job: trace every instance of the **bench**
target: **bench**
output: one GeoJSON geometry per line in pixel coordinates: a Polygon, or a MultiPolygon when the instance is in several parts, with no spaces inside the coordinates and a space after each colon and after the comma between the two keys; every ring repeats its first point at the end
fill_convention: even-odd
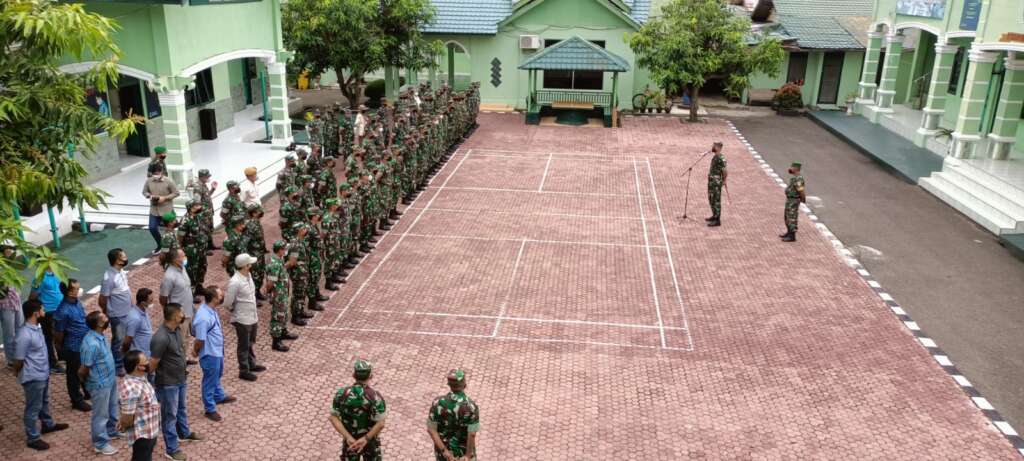
{"type": "Polygon", "coordinates": [[[541,107],[546,106],[554,109],[581,110],[588,111],[601,108],[605,126],[611,126],[612,120],[613,105],[616,103],[611,92],[584,90],[536,90],[533,95],[527,97],[527,112],[526,123],[531,124],[539,124],[541,107]]]}
{"type": "Polygon", "coordinates": [[[747,105],[755,106],[756,105],[771,105],[775,95],[776,89],[750,89],[747,93],[747,105]]]}
{"type": "Polygon", "coordinates": [[[589,110],[593,110],[595,106],[592,102],[561,101],[560,101],[552,101],[550,106],[554,109],[566,109],[589,110]]]}

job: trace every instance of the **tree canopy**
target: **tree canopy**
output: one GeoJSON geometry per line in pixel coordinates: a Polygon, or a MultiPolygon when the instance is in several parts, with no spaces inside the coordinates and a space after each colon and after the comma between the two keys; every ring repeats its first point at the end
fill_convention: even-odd
{"type": "Polygon", "coordinates": [[[434,12],[429,0],[291,0],[283,5],[282,22],[286,47],[296,53],[292,63],[294,69],[307,71],[312,75],[319,75],[332,68],[337,74],[342,93],[352,106],[358,105],[362,95],[361,81],[365,75],[389,65],[417,69],[427,67],[431,62],[432,56],[440,51],[440,44],[425,39],[420,28],[433,20],[434,12]]]}
{"type": "Polygon", "coordinates": [[[758,71],[775,77],[785,56],[778,39],[768,38],[751,45],[753,38],[749,19],[732,13],[723,0],[672,0],[662,7],[662,14],[650,20],[636,33],[628,37],[628,42],[637,57],[637,64],[649,70],[653,81],[668,91],[688,90],[691,98],[690,121],[697,121],[698,97],[701,89],[710,78],[723,80],[725,93],[736,98],[750,85],[750,75],[758,71]]]}
{"type": "MultiPolygon", "coordinates": [[[[60,269],[59,257],[26,244],[20,237],[21,224],[12,218],[15,204],[33,207],[44,204],[61,210],[67,204],[78,206],[83,203],[95,207],[104,203],[105,192],[83,184],[88,172],[67,153],[72,145],[88,156],[98,143],[97,133],[105,131],[111,136],[122,141],[135,130],[136,117],[115,120],[98,112],[86,104],[87,87],[103,92],[117,79],[117,61],[121,52],[111,39],[117,25],[110,19],[85,11],[80,4],[59,3],[48,0],[6,0],[0,3],[0,116],[0,199],[0,240],[8,242],[26,254],[38,270],[41,264],[60,269]],[[58,67],[63,58],[98,62],[93,68],[84,73],[73,75],[61,72],[58,67]]],[[[0,286],[18,286],[22,281],[11,261],[0,258],[0,286]]]]}

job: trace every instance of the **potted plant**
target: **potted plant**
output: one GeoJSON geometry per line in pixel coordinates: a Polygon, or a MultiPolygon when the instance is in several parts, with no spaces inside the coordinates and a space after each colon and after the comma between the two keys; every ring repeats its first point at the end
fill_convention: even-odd
{"type": "Polygon", "coordinates": [[[653,100],[658,113],[663,113],[667,112],[667,99],[665,93],[659,91],[654,93],[653,100]]]}
{"type": "Polygon", "coordinates": [[[773,106],[779,115],[785,115],[790,116],[799,115],[800,110],[803,106],[802,97],[802,92],[800,86],[794,83],[787,83],[777,90],[773,98],[773,106]]]}
{"type": "Polygon", "coordinates": [[[654,113],[654,107],[650,104],[654,103],[654,100],[656,92],[648,87],[646,85],[643,94],[645,100],[646,98],[647,103],[644,108],[646,113],[654,113]]]}
{"type": "Polygon", "coordinates": [[[847,115],[854,115],[854,109],[856,102],[857,96],[857,92],[852,92],[846,96],[846,111],[847,115]]]}
{"type": "Polygon", "coordinates": [[[637,113],[645,113],[650,103],[649,99],[647,98],[645,94],[641,93],[636,95],[633,100],[634,110],[637,113]]]}

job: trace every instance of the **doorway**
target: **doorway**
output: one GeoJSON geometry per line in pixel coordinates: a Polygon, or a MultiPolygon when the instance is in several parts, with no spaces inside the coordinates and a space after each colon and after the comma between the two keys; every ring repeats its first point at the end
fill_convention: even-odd
{"type": "MultiPolygon", "coordinates": [[[[118,80],[118,95],[120,106],[121,118],[126,118],[129,114],[147,116],[143,99],[143,91],[139,79],[123,76],[118,80]]],[[[140,123],[136,128],[135,132],[126,139],[124,144],[127,155],[142,157],[149,157],[149,151],[146,125],[140,123]]]]}
{"type": "Polygon", "coordinates": [[[827,52],[824,56],[821,79],[817,104],[836,104],[838,100],[838,95],[845,53],[840,52],[827,52]]]}

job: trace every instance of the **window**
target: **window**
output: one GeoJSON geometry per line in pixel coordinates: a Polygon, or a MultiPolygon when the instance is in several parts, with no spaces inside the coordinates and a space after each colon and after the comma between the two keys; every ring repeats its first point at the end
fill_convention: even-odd
{"type": "Polygon", "coordinates": [[[792,52],[789,57],[789,63],[787,77],[787,83],[796,82],[801,83],[805,80],[808,60],[808,53],[802,52],[792,52]]]}
{"type": "Polygon", "coordinates": [[[185,96],[186,108],[190,108],[198,106],[204,105],[214,100],[213,86],[211,69],[208,68],[195,74],[195,81],[193,87],[185,91],[185,96]]]}
{"type": "MultiPolygon", "coordinates": [[[[551,70],[549,71],[544,71],[543,82],[543,87],[551,89],[569,89],[592,90],[603,90],[603,71],[575,70],[551,70]]],[[[556,39],[547,39],[543,42],[545,48],[553,46],[562,40],[556,39]]],[[[590,42],[604,49],[606,42],[603,40],[591,40],[590,42]]]]}
{"type": "Polygon", "coordinates": [[[948,94],[955,95],[958,93],[961,74],[961,68],[963,63],[964,53],[964,48],[960,47],[956,52],[952,66],[950,78],[947,91],[948,94]]]}
{"type": "Polygon", "coordinates": [[[158,118],[162,115],[162,111],[157,93],[149,88],[146,84],[145,89],[147,116],[150,119],[158,118]]]}

